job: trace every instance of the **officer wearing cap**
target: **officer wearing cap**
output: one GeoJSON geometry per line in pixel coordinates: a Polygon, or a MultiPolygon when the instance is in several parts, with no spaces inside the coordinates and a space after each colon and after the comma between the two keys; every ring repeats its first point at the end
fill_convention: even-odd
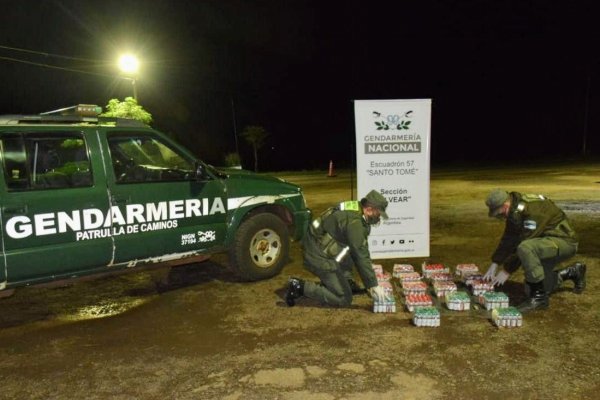
{"type": "Polygon", "coordinates": [[[317,300],[324,305],[337,306],[349,306],[352,302],[354,283],[352,273],[354,265],[365,287],[375,300],[382,302],[385,296],[383,288],[379,286],[372,266],[367,239],[372,226],[380,223],[380,218],[387,219],[386,209],[388,204],[387,200],[377,191],[372,190],[360,201],[345,201],[334,207],[328,209],[312,222],[302,242],[305,268],[320,278],[320,284],[295,278],[289,278],[285,298],[289,307],[294,306],[297,299],[303,296],[317,300]]]}
{"type": "Polygon", "coordinates": [[[548,296],[566,280],[574,281],[574,293],[581,293],[585,288],[586,265],[579,262],[561,270],[553,271],[557,264],[575,255],[578,244],[577,236],[564,212],[545,196],[538,194],[523,194],[516,192],[510,192],[500,189],[494,189],[489,194],[485,202],[489,211],[488,215],[505,221],[505,230],[497,248],[492,256],[492,263],[483,278],[490,280],[496,285],[503,285],[512,273],[522,264],[524,271],[526,283],[529,289],[529,298],[517,308],[524,312],[547,308],[549,304],[548,296]],[[503,265],[503,269],[496,273],[498,265],[503,265]]]}

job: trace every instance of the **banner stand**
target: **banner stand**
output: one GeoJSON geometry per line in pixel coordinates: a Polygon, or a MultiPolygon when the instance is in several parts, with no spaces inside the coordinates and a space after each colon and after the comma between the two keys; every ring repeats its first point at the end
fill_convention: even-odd
{"type": "Polygon", "coordinates": [[[414,99],[410,100],[355,100],[357,195],[358,200],[372,190],[380,192],[389,202],[387,213],[390,218],[372,229],[369,238],[370,253],[373,259],[420,257],[429,257],[430,247],[430,149],[431,99],[414,99]]]}

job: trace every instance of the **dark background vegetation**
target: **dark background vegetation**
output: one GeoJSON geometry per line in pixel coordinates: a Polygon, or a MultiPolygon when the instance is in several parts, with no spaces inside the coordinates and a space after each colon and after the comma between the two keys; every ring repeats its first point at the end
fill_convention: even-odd
{"type": "MultiPolygon", "coordinates": [[[[354,137],[353,100],[432,98],[432,163],[437,164],[491,162],[525,162],[582,157],[584,141],[590,158],[600,155],[598,81],[600,30],[593,1],[432,0],[406,1],[227,0],[195,1],[116,1],[26,0],[18,2],[2,1],[0,20],[0,114],[36,113],[79,103],[94,103],[105,106],[111,97],[123,98],[132,94],[130,82],[119,78],[114,63],[120,51],[134,51],[143,62],[138,81],[139,102],[154,115],[154,127],[172,135],[206,161],[222,166],[225,154],[236,150],[235,134],[248,125],[262,125],[272,135],[259,154],[259,170],[326,168],[330,158],[340,167],[352,166],[354,137]]],[[[251,148],[242,140],[238,140],[244,168],[252,168],[251,148]]]]}

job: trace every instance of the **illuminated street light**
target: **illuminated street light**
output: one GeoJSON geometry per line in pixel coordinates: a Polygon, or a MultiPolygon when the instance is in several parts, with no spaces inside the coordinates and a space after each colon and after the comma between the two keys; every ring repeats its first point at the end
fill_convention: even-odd
{"type": "Polygon", "coordinates": [[[137,75],[139,68],[139,60],[134,55],[128,54],[124,54],[119,59],[119,67],[122,72],[127,75],[126,79],[130,79],[132,83],[133,91],[133,97],[137,102],[137,92],[136,81],[137,75]]]}
{"type": "Polygon", "coordinates": [[[127,54],[120,57],[119,62],[119,67],[124,73],[129,74],[135,75],[139,68],[139,62],[135,55],[127,54]]]}

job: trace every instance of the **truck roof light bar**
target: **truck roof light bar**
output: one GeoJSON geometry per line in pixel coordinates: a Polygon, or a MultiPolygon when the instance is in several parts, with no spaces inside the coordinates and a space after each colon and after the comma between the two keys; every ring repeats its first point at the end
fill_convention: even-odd
{"type": "Polygon", "coordinates": [[[40,113],[41,116],[69,116],[92,117],[96,117],[102,112],[102,108],[100,106],[87,104],[81,104],[73,106],[64,108],[56,110],[40,113]]]}

